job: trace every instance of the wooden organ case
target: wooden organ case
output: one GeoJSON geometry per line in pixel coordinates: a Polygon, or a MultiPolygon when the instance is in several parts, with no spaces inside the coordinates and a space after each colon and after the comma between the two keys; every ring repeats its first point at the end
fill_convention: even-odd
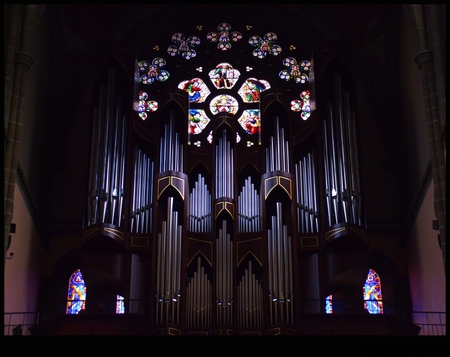
{"type": "MultiPolygon", "coordinates": [[[[120,66],[107,66],[94,116],[88,198],[82,235],[83,271],[104,270],[120,287],[114,294],[124,295],[126,314],[136,313],[149,316],[148,333],[166,335],[299,335],[308,328],[302,316],[308,313],[324,314],[325,296],[348,293],[333,281],[347,271],[367,271],[367,236],[361,199],[356,128],[350,74],[339,64],[316,72],[322,75],[315,87],[317,108],[305,122],[291,108],[291,98],[286,91],[273,88],[261,93],[260,108],[261,121],[260,134],[251,146],[237,141],[236,136],[241,129],[235,116],[226,112],[213,115],[207,131],[212,140],[197,147],[188,129],[189,102],[187,94],[178,88],[159,91],[152,96],[159,108],[144,121],[132,108],[130,96],[123,93],[132,76],[120,66]]],[[[365,280],[356,282],[361,288],[365,280]]]]}

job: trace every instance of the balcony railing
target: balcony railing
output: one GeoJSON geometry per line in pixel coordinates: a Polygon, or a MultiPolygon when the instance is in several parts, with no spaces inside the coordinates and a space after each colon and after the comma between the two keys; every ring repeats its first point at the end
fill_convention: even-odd
{"type": "MultiPolygon", "coordinates": [[[[440,335],[446,335],[446,312],[416,311],[409,313],[403,308],[399,308],[383,300],[383,314],[393,316],[404,321],[411,322],[420,327],[419,336],[440,335]]],[[[8,312],[4,313],[4,335],[30,335],[29,328],[35,325],[58,316],[65,315],[65,302],[51,312],[8,312]]],[[[349,313],[352,314],[368,314],[368,311],[361,307],[364,303],[360,301],[355,302],[345,301],[333,300],[333,314],[349,313]]],[[[151,307],[149,301],[137,300],[125,301],[125,314],[149,314],[151,307]]],[[[325,302],[317,300],[303,300],[299,302],[302,314],[325,314],[325,302]]],[[[100,313],[97,308],[99,304],[94,304],[88,299],[86,306],[86,313],[91,314],[96,314],[100,313]]],[[[102,313],[113,314],[114,309],[110,309],[102,313]]]]}
{"type": "Polygon", "coordinates": [[[446,335],[446,312],[417,311],[413,311],[412,315],[413,319],[413,323],[421,328],[418,336],[435,336],[446,335]]]}
{"type": "Polygon", "coordinates": [[[4,313],[4,335],[31,335],[29,329],[30,327],[35,325],[39,323],[39,312],[11,312],[9,313],[4,313]]]}

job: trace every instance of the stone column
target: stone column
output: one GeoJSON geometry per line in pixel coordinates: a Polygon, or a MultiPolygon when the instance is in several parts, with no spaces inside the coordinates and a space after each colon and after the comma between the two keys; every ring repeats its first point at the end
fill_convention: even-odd
{"type": "Polygon", "coordinates": [[[436,28],[436,12],[432,10],[434,5],[413,5],[413,11],[416,22],[416,30],[419,36],[419,41],[421,52],[417,55],[415,60],[421,72],[427,129],[430,151],[430,157],[432,173],[432,177],[434,182],[434,200],[435,214],[439,224],[439,228],[444,266],[444,272],[446,268],[446,165],[444,149],[443,134],[445,130],[445,120],[441,121],[440,105],[441,100],[439,98],[436,80],[442,78],[443,72],[439,76],[435,70],[435,59],[436,55],[431,49],[433,46],[431,34],[435,34],[436,28]],[[424,16],[427,9],[429,11],[429,17],[424,16]],[[430,10],[422,6],[431,6],[430,10]]]}

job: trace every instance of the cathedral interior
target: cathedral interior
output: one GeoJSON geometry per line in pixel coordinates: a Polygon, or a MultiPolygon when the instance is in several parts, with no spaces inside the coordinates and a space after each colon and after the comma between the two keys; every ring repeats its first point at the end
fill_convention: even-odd
{"type": "Polygon", "coordinates": [[[18,4],[5,6],[5,116],[4,124],[5,178],[4,279],[5,335],[192,335],[399,336],[446,335],[445,231],[446,199],[445,188],[445,5],[377,4],[351,4],[182,5],[18,4]]]}

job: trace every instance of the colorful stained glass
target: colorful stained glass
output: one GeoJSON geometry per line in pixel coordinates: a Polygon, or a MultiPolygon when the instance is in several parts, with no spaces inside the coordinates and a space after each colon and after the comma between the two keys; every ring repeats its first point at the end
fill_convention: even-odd
{"type": "Polygon", "coordinates": [[[158,104],[157,102],[153,100],[147,101],[148,97],[147,93],[143,91],[139,91],[139,99],[137,109],[139,115],[144,121],[147,117],[147,112],[155,112],[158,108],[158,104]]]}
{"type": "Polygon", "coordinates": [[[277,40],[277,34],[270,32],[265,34],[263,38],[256,36],[251,36],[248,42],[251,45],[257,47],[252,53],[255,57],[261,58],[259,59],[265,58],[269,54],[276,56],[280,54],[282,50],[280,46],[273,43],[277,40]]]}
{"type": "Polygon", "coordinates": [[[241,126],[246,132],[248,134],[252,135],[260,133],[261,128],[260,117],[260,111],[259,109],[256,109],[252,110],[244,110],[242,115],[238,120],[238,121],[241,126]]]}
{"type": "Polygon", "coordinates": [[[116,304],[116,314],[124,314],[125,312],[124,297],[120,295],[117,295],[116,304]]]}
{"type": "Polygon", "coordinates": [[[309,118],[311,114],[310,99],[310,93],[307,89],[307,91],[303,91],[300,95],[301,100],[295,100],[291,101],[291,110],[295,112],[299,112],[301,113],[301,117],[303,120],[307,120],[309,118]]]}
{"type": "Polygon", "coordinates": [[[369,269],[369,271],[363,289],[364,307],[369,313],[374,314],[383,314],[383,307],[381,286],[381,282],[379,277],[377,273],[373,269],[369,269]]]}
{"type": "Polygon", "coordinates": [[[180,54],[184,58],[188,60],[196,56],[196,51],[192,48],[200,44],[200,39],[196,36],[191,36],[186,39],[184,34],[180,33],[175,33],[172,37],[172,41],[176,44],[169,46],[167,52],[172,56],[176,56],[180,54]]]}
{"type": "Polygon", "coordinates": [[[237,100],[233,97],[229,95],[220,95],[213,98],[210,103],[210,109],[213,114],[223,113],[236,114],[237,111],[239,107],[237,100]]]}
{"type": "Polygon", "coordinates": [[[310,62],[305,60],[300,62],[300,64],[297,63],[297,60],[292,57],[288,57],[283,60],[283,65],[289,68],[283,70],[279,72],[279,77],[284,80],[288,81],[292,79],[298,84],[300,84],[308,82],[309,78],[307,74],[309,71],[311,64],[310,62]]]}
{"type": "Polygon", "coordinates": [[[236,42],[242,39],[242,34],[236,31],[230,32],[231,26],[227,23],[222,23],[217,26],[218,32],[208,32],[207,39],[213,43],[218,42],[217,47],[221,50],[226,51],[232,47],[231,42],[236,42]]]}
{"type": "Polygon", "coordinates": [[[210,144],[214,143],[213,142],[213,131],[209,131],[211,132],[208,134],[207,140],[209,143],[210,144]]]}
{"type": "Polygon", "coordinates": [[[80,270],[81,269],[77,269],[71,276],[69,280],[68,292],[67,303],[66,314],[78,314],[80,311],[85,309],[86,297],[86,286],[80,270]]]}
{"type": "Polygon", "coordinates": [[[148,85],[152,84],[155,80],[162,82],[166,81],[170,75],[168,71],[160,69],[165,66],[166,62],[163,58],[157,57],[150,63],[146,61],[139,61],[138,64],[140,75],[140,81],[144,84],[148,84],[148,85]]]}
{"type": "Polygon", "coordinates": [[[228,63],[221,63],[216,66],[217,67],[209,72],[209,76],[212,82],[217,89],[229,89],[233,87],[240,76],[240,71],[236,70],[228,63]]]}
{"type": "Polygon", "coordinates": [[[332,295],[330,295],[326,297],[325,302],[325,313],[330,314],[334,313],[333,312],[332,305],[332,295]]]}
{"type": "Polygon", "coordinates": [[[249,78],[243,83],[241,87],[238,91],[238,93],[241,97],[245,103],[255,103],[259,102],[261,92],[270,88],[270,84],[264,80],[259,80],[255,78],[249,78]]]}
{"type": "Polygon", "coordinates": [[[202,79],[198,78],[194,78],[190,80],[182,81],[177,87],[182,90],[187,92],[189,96],[189,101],[192,103],[203,103],[209,94],[211,93],[209,89],[202,79]]]}
{"type": "Polygon", "coordinates": [[[190,109],[189,112],[189,128],[188,130],[190,134],[195,134],[193,135],[199,134],[203,131],[208,124],[209,124],[210,120],[207,116],[204,110],[196,109],[190,109]]]}

